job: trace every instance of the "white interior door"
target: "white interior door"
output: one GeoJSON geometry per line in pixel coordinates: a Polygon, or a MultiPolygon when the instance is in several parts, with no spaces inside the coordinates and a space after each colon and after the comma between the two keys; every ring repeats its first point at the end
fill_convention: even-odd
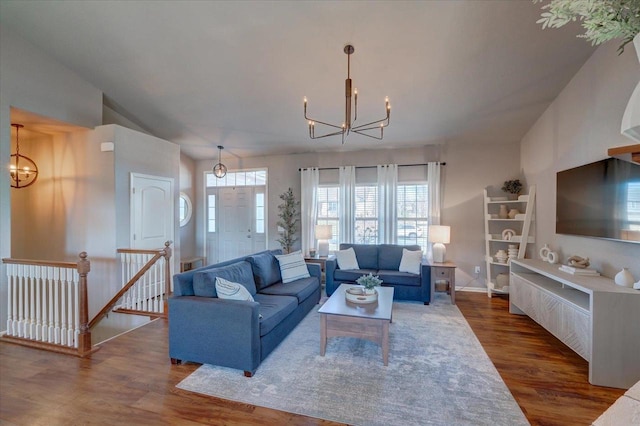
{"type": "Polygon", "coordinates": [[[262,194],[259,200],[264,200],[264,187],[239,186],[235,187],[224,187],[208,190],[207,197],[207,255],[208,263],[215,263],[251,254],[263,250],[266,246],[264,211],[266,210],[263,205],[260,215],[256,213],[256,194],[262,194]]]}
{"type": "Polygon", "coordinates": [[[174,214],[173,179],[132,173],[131,178],[131,247],[137,249],[154,249],[163,248],[166,241],[174,241],[174,214]]]}

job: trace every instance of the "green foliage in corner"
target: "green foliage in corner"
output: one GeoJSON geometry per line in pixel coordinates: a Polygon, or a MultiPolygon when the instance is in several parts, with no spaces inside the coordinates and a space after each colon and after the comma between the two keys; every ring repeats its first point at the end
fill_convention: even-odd
{"type": "MultiPolygon", "coordinates": [[[[640,0],[552,0],[542,7],[543,11],[537,23],[541,23],[543,29],[548,27],[559,28],[573,21],[579,21],[586,32],[577,36],[592,41],[592,45],[597,45],[613,39],[622,39],[623,42],[618,49],[619,53],[623,53],[625,45],[632,41],[635,36],[640,32],[640,0]]],[[[532,0],[537,4],[545,0],[532,0]]]]}
{"type": "Polygon", "coordinates": [[[281,236],[277,241],[281,244],[282,248],[285,253],[291,253],[294,243],[299,240],[295,235],[298,230],[299,217],[299,213],[298,209],[300,202],[296,200],[291,188],[287,191],[280,195],[280,199],[284,202],[278,206],[279,211],[278,215],[280,219],[276,224],[284,230],[281,236]]]}
{"type": "Polygon", "coordinates": [[[502,188],[501,187],[502,191],[507,192],[513,194],[519,194],[522,190],[523,186],[519,179],[514,179],[516,180],[505,181],[502,188]]]}

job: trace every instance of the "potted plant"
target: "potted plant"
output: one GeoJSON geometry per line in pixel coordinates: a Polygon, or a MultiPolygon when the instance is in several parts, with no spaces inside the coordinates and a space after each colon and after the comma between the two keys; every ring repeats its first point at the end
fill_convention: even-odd
{"type": "Polygon", "coordinates": [[[295,235],[298,229],[299,216],[298,207],[300,202],[296,200],[291,188],[290,188],[279,196],[284,202],[278,206],[279,211],[278,215],[280,219],[276,224],[283,229],[281,237],[277,240],[285,253],[291,253],[294,243],[299,240],[295,235]]]}
{"type": "MultiPolygon", "coordinates": [[[[592,45],[598,45],[612,39],[622,39],[622,43],[618,49],[620,55],[624,50],[625,45],[632,41],[640,32],[640,8],[637,0],[553,0],[542,7],[544,11],[537,23],[541,23],[543,28],[559,28],[570,22],[579,20],[585,32],[577,36],[592,41],[592,45]]],[[[537,3],[545,0],[532,0],[537,3]]]]}
{"type": "Polygon", "coordinates": [[[522,190],[523,186],[519,179],[514,179],[516,180],[511,180],[505,181],[501,189],[505,192],[512,194],[515,194],[516,198],[520,193],[522,190]]]}
{"type": "Polygon", "coordinates": [[[360,276],[356,281],[356,283],[364,287],[365,291],[365,294],[371,294],[375,292],[374,288],[377,286],[380,286],[383,281],[377,276],[373,276],[371,272],[367,275],[360,276]]]}

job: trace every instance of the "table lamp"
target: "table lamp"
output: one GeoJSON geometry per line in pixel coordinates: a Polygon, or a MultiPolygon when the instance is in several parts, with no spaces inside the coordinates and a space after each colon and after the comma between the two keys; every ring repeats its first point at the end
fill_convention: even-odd
{"type": "Polygon", "coordinates": [[[428,229],[428,241],[434,243],[432,248],[434,262],[443,263],[445,260],[446,248],[444,244],[450,244],[450,226],[435,225],[431,225],[428,229]]]}
{"type": "Polygon", "coordinates": [[[327,257],[329,254],[329,240],[332,239],[332,225],[315,225],[315,236],[318,241],[318,255],[321,257],[327,257]]]}

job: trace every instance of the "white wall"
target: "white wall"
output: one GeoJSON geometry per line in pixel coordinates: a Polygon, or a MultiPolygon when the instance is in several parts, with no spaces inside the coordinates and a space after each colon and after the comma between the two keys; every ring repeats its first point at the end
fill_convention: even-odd
{"type": "MultiPolygon", "coordinates": [[[[228,154],[223,156],[223,163],[231,170],[245,168],[268,168],[268,248],[281,248],[277,241],[277,207],[281,202],[279,195],[291,187],[299,200],[300,194],[300,181],[299,168],[314,167],[335,167],[343,165],[368,166],[387,163],[406,164],[424,163],[430,161],[446,161],[443,178],[445,185],[442,218],[442,222],[452,227],[452,242],[447,247],[447,258],[457,263],[457,286],[482,287],[485,281],[481,273],[477,280],[473,272],[474,266],[479,265],[484,269],[484,232],[482,192],[485,186],[502,184],[504,180],[519,176],[519,145],[514,143],[481,144],[452,142],[441,145],[428,145],[417,148],[393,149],[380,149],[354,152],[314,153],[243,158],[238,159],[228,154]]],[[[204,240],[204,174],[218,160],[196,161],[195,184],[196,251],[203,254],[204,240]]]]}
{"type": "Polygon", "coordinates": [[[560,235],[555,235],[556,172],[606,158],[608,148],[637,143],[619,134],[621,122],[628,101],[640,75],[638,60],[633,51],[633,47],[630,43],[621,56],[616,53],[616,43],[607,43],[597,50],[525,136],[521,145],[521,164],[528,183],[537,184],[536,220],[536,244],[539,248],[544,242],[561,252],[561,261],[572,255],[589,257],[593,266],[607,276],[612,277],[623,267],[629,267],[636,280],[640,279],[640,244],[623,243],[590,238],[560,235]]]}

